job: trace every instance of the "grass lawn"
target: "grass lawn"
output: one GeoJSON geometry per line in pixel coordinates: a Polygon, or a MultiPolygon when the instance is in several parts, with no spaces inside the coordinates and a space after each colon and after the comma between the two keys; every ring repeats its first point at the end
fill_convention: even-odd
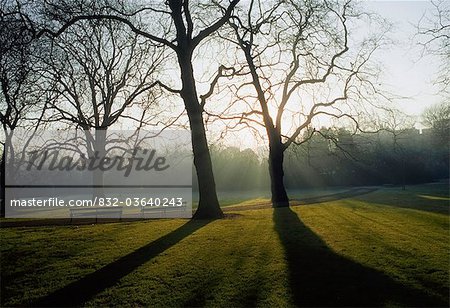
{"type": "Polygon", "coordinates": [[[0,229],[1,265],[1,306],[31,305],[142,306],[292,306],[393,306],[449,306],[449,204],[448,185],[422,185],[407,187],[406,192],[396,188],[388,188],[350,198],[297,206],[284,209],[261,209],[229,212],[226,219],[212,221],[154,220],[74,226],[6,227],[0,229]]]}

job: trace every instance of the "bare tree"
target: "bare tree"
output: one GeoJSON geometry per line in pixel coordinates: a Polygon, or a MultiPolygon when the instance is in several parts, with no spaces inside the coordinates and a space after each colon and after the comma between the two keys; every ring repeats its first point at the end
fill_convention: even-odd
{"type": "Polygon", "coordinates": [[[44,4],[51,8],[59,19],[59,28],[53,31],[47,23],[42,29],[33,28],[36,38],[46,35],[53,37],[58,37],[72,26],[83,20],[91,20],[106,19],[118,21],[126,25],[135,33],[154,42],[170,48],[175,54],[179,70],[181,88],[177,89],[167,86],[163,86],[167,91],[179,94],[183,101],[189,119],[195,167],[199,184],[199,204],[194,218],[219,218],[223,216],[217,197],[216,188],[203,117],[204,108],[197,89],[197,84],[193,64],[193,59],[199,46],[227,22],[239,0],[225,1],[217,1],[225,7],[222,9],[207,3],[191,3],[187,0],[169,0],[162,3],[152,3],[130,8],[116,3],[112,5],[105,1],[96,2],[86,1],[76,1],[76,6],[72,3],[49,1],[44,4]],[[137,18],[148,22],[148,26],[142,26],[136,23],[137,18]],[[67,6],[74,8],[68,11],[67,6]]]}
{"type": "Polygon", "coordinates": [[[392,142],[393,143],[389,145],[391,150],[389,151],[399,167],[400,179],[398,179],[402,186],[402,190],[406,190],[406,164],[407,158],[406,156],[407,152],[405,142],[405,140],[408,140],[410,131],[415,130],[414,125],[414,119],[411,117],[397,110],[392,110],[386,113],[386,116],[383,122],[384,129],[390,136],[392,142]]]}
{"type": "MultiPolygon", "coordinates": [[[[376,71],[368,70],[369,59],[372,54],[382,43],[382,34],[372,36],[359,42],[349,42],[349,27],[355,27],[359,20],[370,15],[359,14],[349,2],[329,1],[282,1],[266,2],[251,0],[247,6],[234,14],[229,23],[233,36],[228,33],[223,33],[223,38],[238,46],[241,52],[235,62],[245,66],[250,77],[245,79],[233,90],[237,93],[237,102],[243,102],[251,109],[233,118],[243,122],[259,125],[266,131],[269,145],[269,167],[273,206],[289,206],[289,201],[283,181],[284,173],[283,168],[284,152],[293,143],[299,144],[305,141],[303,132],[310,128],[315,118],[324,117],[350,121],[358,129],[356,101],[360,104],[368,103],[367,97],[377,91],[372,81],[376,71]]],[[[242,70],[236,70],[242,75],[242,70]]],[[[369,109],[370,103],[365,108],[369,109]]]]}
{"type": "Polygon", "coordinates": [[[450,2],[443,0],[430,1],[434,10],[428,15],[424,15],[417,26],[417,34],[416,36],[419,44],[423,46],[423,54],[430,54],[438,57],[442,60],[442,65],[437,77],[436,82],[447,95],[450,95],[450,73],[449,75],[450,67],[450,2]]]}
{"type": "Polygon", "coordinates": [[[439,143],[448,147],[449,143],[450,127],[450,102],[442,102],[437,104],[436,104],[429,107],[423,112],[422,116],[423,120],[423,124],[434,131],[434,133],[438,139],[439,143]]]}
{"type": "MultiPolygon", "coordinates": [[[[66,31],[52,42],[53,47],[51,56],[43,58],[45,77],[50,83],[55,85],[53,90],[58,94],[59,98],[48,105],[48,116],[45,120],[49,122],[65,123],[83,131],[85,135],[87,154],[91,157],[104,157],[106,153],[106,142],[107,130],[124,121],[129,122],[128,126],[138,128],[150,123],[164,112],[158,110],[157,102],[161,92],[156,77],[166,57],[165,49],[160,46],[154,44],[125,29],[122,23],[112,20],[89,20],[81,21],[66,31]]],[[[103,197],[103,172],[97,169],[94,173],[95,196],[103,197]]]]}
{"type": "Polygon", "coordinates": [[[6,159],[12,155],[12,150],[11,141],[14,131],[18,128],[27,128],[31,130],[27,137],[29,142],[34,134],[46,109],[46,102],[51,99],[46,91],[41,91],[40,84],[40,72],[35,68],[36,60],[36,55],[42,52],[42,46],[32,41],[33,34],[27,27],[20,13],[16,7],[6,2],[1,2],[0,7],[0,30],[1,34],[0,39],[0,120],[4,139],[1,143],[3,147],[1,161],[1,197],[2,201],[1,214],[4,215],[5,203],[5,179],[6,173],[13,174],[13,170],[6,170],[6,166],[13,167],[13,164],[7,164],[6,159]],[[31,122],[30,117],[36,118],[31,122]]]}

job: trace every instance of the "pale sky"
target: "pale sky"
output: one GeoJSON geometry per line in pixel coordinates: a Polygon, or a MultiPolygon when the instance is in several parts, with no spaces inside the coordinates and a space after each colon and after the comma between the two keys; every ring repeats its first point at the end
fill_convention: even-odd
{"type": "Polygon", "coordinates": [[[389,49],[384,51],[379,61],[383,63],[386,70],[384,72],[386,82],[391,85],[389,89],[394,93],[408,98],[399,101],[400,109],[406,113],[412,115],[420,115],[424,108],[440,101],[437,87],[433,85],[433,80],[436,76],[441,65],[440,60],[435,57],[429,56],[421,57],[422,47],[417,45],[417,43],[414,39],[414,35],[417,31],[416,26],[424,14],[430,14],[434,8],[430,1],[365,1],[365,5],[371,10],[394,23],[394,27],[390,37],[396,41],[396,44],[389,49]]]}

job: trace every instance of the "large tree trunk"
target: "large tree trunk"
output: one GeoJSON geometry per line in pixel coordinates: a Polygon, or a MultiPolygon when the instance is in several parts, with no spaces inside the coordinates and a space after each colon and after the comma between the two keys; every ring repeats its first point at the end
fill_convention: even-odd
{"type": "Polygon", "coordinates": [[[0,217],[5,217],[5,212],[6,206],[5,208],[6,203],[5,199],[6,193],[5,187],[6,179],[6,143],[5,143],[2,154],[1,158],[0,167],[1,176],[0,183],[0,190],[1,188],[0,194],[1,202],[0,217]]]}
{"type": "MultiPolygon", "coordinates": [[[[6,183],[7,175],[9,178],[9,182],[15,183],[16,182],[14,178],[15,172],[15,164],[13,156],[12,158],[13,153],[12,148],[12,141],[13,130],[5,131],[5,138],[3,150],[0,167],[1,169],[1,184],[0,182],[1,190],[1,217],[6,217],[6,183]]],[[[13,191],[9,189],[9,199],[14,199],[13,191]]]]}
{"type": "MultiPolygon", "coordinates": [[[[104,128],[95,128],[95,147],[94,152],[96,152],[100,160],[106,155],[105,146],[106,148],[106,134],[107,130],[104,128]]],[[[93,172],[93,186],[94,184],[93,192],[93,196],[99,198],[104,198],[105,196],[103,185],[104,183],[104,172],[100,168],[96,168],[93,172]]]]}
{"type": "Polygon", "coordinates": [[[223,214],[218,201],[216,190],[216,186],[212,168],[212,163],[207,141],[201,113],[194,113],[189,115],[188,112],[190,122],[192,143],[194,158],[194,163],[197,175],[199,190],[199,202],[197,210],[195,213],[194,218],[203,219],[218,218],[222,218],[223,214]]]}
{"type": "Polygon", "coordinates": [[[215,182],[214,178],[210,153],[207,141],[205,129],[203,121],[203,110],[198,99],[192,65],[192,55],[188,52],[178,53],[178,59],[181,71],[182,87],[181,95],[184,102],[189,119],[191,131],[192,144],[194,159],[194,163],[197,175],[199,190],[199,202],[197,210],[194,215],[194,218],[201,219],[222,218],[223,214],[218,201],[215,182]]]}
{"type": "Polygon", "coordinates": [[[284,151],[281,141],[276,140],[270,142],[269,147],[269,170],[271,182],[272,204],[273,207],[289,207],[289,201],[285,187],[284,182],[284,171],[283,169],[284,151]]]}
{"type": "Polygon", "coordinates": [[[273,207],[289,207],[289,200],[285,189],[284,182],[283,160],[284,158],[284,147],[279,129],[275,126],[271,117],[263,89],[260,83],[255,64],[249,48],[244,48],[244,52],[246,57],[247,63],[249,64],[254,86],[258,96],[258,100],[260,104],[265,127],[269,141],[269,171],[271,182],[272,204],[273,207]]]}

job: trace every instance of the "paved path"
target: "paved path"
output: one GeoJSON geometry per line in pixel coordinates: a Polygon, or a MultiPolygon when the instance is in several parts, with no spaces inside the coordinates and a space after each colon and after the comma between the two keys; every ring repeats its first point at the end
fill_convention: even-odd
{"type": "MultiPolygon", "coordinates": [[[[296,206],[312,204],[320,203],[338,200],[360,195],[369,193],[379,189],[371,187],[369,188],[357,188],[342,192],[320,196],[310,197],[302,199],[290,199],[290,206],[296,206]]],[[[271,202],[269,201],[253,205],[241,205],[231,206],[223,208],[224,211],[235,211],[254,210],[258,209],[271,208],[272,206],[271,202]]]]}

